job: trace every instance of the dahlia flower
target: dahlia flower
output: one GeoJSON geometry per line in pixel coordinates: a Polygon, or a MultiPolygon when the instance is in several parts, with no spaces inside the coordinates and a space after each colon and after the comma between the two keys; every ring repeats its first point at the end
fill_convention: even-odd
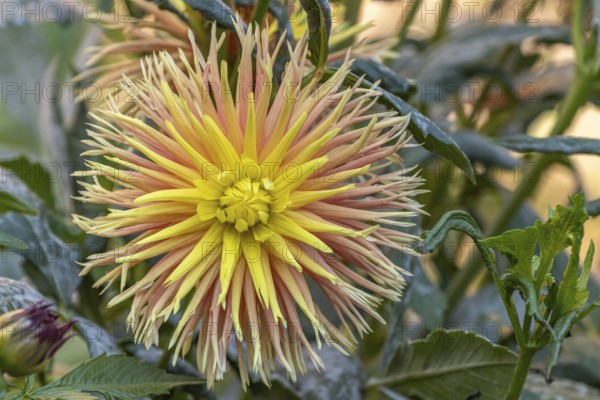
{"type": "MultiPolygon", "coordinates": [[[[140,53],[145,54],[162,51],[168,51],[179,67],[184,68],[179,59],[179,52],[183,51],[187,58],[192,58],[192,47],[188,39],[188,24],[171,11],[163,10],[156,5],[146,0],[131,0],[132,8],[144,14],[143,18],[129,17],[119,2],[115,2],[116,12],[112,14],[103,14],[98,17],[99,21],[105,29],[117,32],[124,37],[122,41],[112,42],[105,45],[90,48],[92,55],[86,64],[90,68],[78,75],[77,80],[82,80],[94,76],[93,91],[85,91],[83,96],[96,100],[103,99],[111,93],[125,103],[132,100],[134,89],[125,87],[121,79],[124,74],[134,81],[142,77],[142,70],[140,66],[140,53]],[[94,90],[101,90],[100,96],[94,90]]],[[[369,41],[363,38],[352,45],[351,54],[352,58],[391,56],[390,50],[396,43],[396,38],[384,38],[379,40],[369,41]]],[[[332,48],[338,47],[350,39],[354,38],[372,27],[372,23],[368,22],[352,26],[343,21],[333,26],[329,43],[332,48]]],[[[293,14],[288,16],[291,21],[293,37],[297,40],[303,36],[308,28],[306,15],[296,2],[295,7],[286,7],[281,10],[293,14]]],[[[194,22],[192,25],[196,27],[196,34],[203,31],[201,14],[186,6],[177,10],[194,22]]],[[[344,60],[347,49],[333,50],[328,59],[328,63],[344,60]]],[[[208,48],[208,37],[196,37],[196,43],[201,49],[208,48]]],[[[272,19],[270,26],[271,40],[274,41],[277,21],[272,19]]],[[[339,9],[336,18],[343,13],[339,9]]]]}
{"type": "Polygon", "coordinates": [[[393,228],[412,225],[405,219],[420,212],[420,206],[412,197],[420,192],[421,179],[402,167],[396,153],[410,139],[405,129],[409,118],[390,112],[375,112],[378,91],[355,86],[343,88],[344,77],[349,73],[349,60],[327,81],[302,82],[307,61],[307,38],[286,47],[291,55],[279,87],[272,86],[273,61],[284,39],[271,52],[268,31],[249,27],[245,33],[238,22],[236,30],[242,49],[233,92],[227,64],[217,59],[224,37],[217,38],[213,25],[211,47],[205,59],[191,37],[192,60],[181,50],[176,59],[166,50],[142,61],[136,117],[122,114],[114,102],[98,112],[86,143],[93,148],[83,156],[104,156],[100,161],[86,161],[90,170],[77,172],[76,176],[93,176],[93,182],[81,182],[81,201],[112,205],[107,214],[93,219],[75,215],[73,220],[87,233],[105,237],[128,237],[130,242],[114,250],[93,256],[84,264],[83,275],[100,266],[114,266],[95,283],[100,286],[120,280],[121,293],[112,298],[108,306],[133,298],[128,320],[138,340],[149,346],[159,342],[159,329],[170,318],[175,325],[169,344],[176,356],[187,353],[195,344],[199,370],[204,373],[210,386],[224,375],[229,343],[235,344],[243,385],[248,383],[250,369],[267,382],[277,359],[293,379],[305,370],[303,350],[318,367],[323,364],[305,334],[306,321],[310,323],[319,347],[324,342],[346,353],[369,328],[366,315],[385,323],[376,310],[383,298],[398,300],[404,283],[403,270],[384,255],[381,246],[408,252],[415,237],[393,228]],[[342,325],[340,329],[329,321],[313,299],[311,286],[320,288],[342,325]],[[152,266],[136,283],[128,279],[129,270],[152,266]],[[96,177],[103,177],[115,183],[109,189],[96,177]]]}
{"type": "Polygon", "coordinates": [[[0,315],[0,371],[16,377],[28,375],[40,371],[47,366],[48,362],[60,348],[73,335],[67,335],[75,321],[71,321],[63,324],[58,323],[58,316],[49,310],[50,304],[37,303],[25,308],[12,311],[0,315]]]}

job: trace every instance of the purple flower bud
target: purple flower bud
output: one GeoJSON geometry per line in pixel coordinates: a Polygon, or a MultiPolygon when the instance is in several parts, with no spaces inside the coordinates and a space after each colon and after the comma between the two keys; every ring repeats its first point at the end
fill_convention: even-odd
{"type": "Polygon", "coordinates": [[[67,335],[75,321],[64,323],[58,322],[58,316],[49,310],[50,304],[37,303],[25,308],[6,313],[0,316],[0,370],[13,376],[24,376],[42,370],[56,352],[73,334],[67,335]]]}

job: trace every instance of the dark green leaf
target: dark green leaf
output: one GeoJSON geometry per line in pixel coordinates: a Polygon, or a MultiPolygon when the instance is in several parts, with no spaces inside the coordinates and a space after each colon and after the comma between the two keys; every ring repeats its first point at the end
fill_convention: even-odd
{"type": "Polygon", "coordinates": [[[17,309],[27,307],[38,302],[47,301],[44,297],[33,288],[21,282],[8,278],[0,277],[0,314],[2,314],[17,309]]]}
{"type": "Polygon", "coordinates": [[[457,230],[466,233],[474,239],[478,240],[482,239],[482,234],[477,224],[469,214],[464,211],[457,210],[448,212],[440,219],[432,229],[424,233],[425,238],[422,244],[417,247],[416,251],[423,253],[430,253],[434,251],[436,247],[442,243],[451,230],[457,230]]]}
{"type": "Polygon", "coordinates": [[[600,391],[583,383],[565,379],[559,379],[552,382],[547,382],[545,378],[540,375],[530,374],[527,379],[525,387],[522,395],[521,400],[588,400],[600,398],[600,391]]]}
{"type": "MultiPolygon", "coordinates": [[[[66,179],[66,172],[64,171],[59,174],[53,165],[47,165],[39,163],[33,163],[23,157],[17,159],[9,160],[0,162],[0,167],[3,167],[6,174],[14,175],[24,182],[44,203],[49,208],[54,208],[55,204],[53,195],[52,182],[58,179],[66,179]],[[65,176],[61,174],[65,172],[65,176]]],[[[1,177],[2,181],[5,178],[1,177]]]]}
{"type": "MultiPolygon", "coordinates": [[[[502,281],[508,296],[511,296],[514,291],[518,290],[521,294],[525,302],[526,310],[527,314],[533,317],[540,325],[544,326],[553,338],[556,339],[556,334],[554,330],[547,320],[544,319],[540,312],[538,302],[539,294],[535,286],[534,281],[523,268],[513,268],[510,272],[502,276],[502,281]]],[[[537,266],[537,257],[534,256],[531,268],[533,271],[537,266]]],[[[522,266],[526,266],[523,262],[522,266]]]]}
{"type": "Polygon", "coordinates": [[[498,167],[504,169],[514,169],[519,166],[517,159],[512,156],[509,151],[500,146],[489,142],[483,135],[477,133],[463,132],[453,134],[452,138],[466,155],[471,162],[475,163],[479,163],[486,167],[498,167]]]}
{"type": "Polygon", "coordinates": [[[18,213],[22,213],[34,215],[36,214],[36,210],[23,203],[8,193],[0,189],[0,213],[8,212],[9,211],[13,211],[18,213]]]}
{"type": "Polygon", "coordinates": [[[457,85],[474,75],[481,76],[482,72],[490,70],[490,60],[494,60],[506,48],[512,46],[519,46],[527,39],[534,39],[539,42],[568,42],[570,38],[570,31],[568,27],[558,26],[546,26],[538,24],[491,24],[482,22],[465,24],[454,29],[442,40],[427,48],[422,58],[416,58],[409,68],[410,77],[414,77],[417,82],[431,84],[435,83],[443,85],[447,83],[457,85]]]}
{"type": "Polygon", "coordinates": [[[524,277],[532,282],[534,281],[534,275],[535,271],[533,267],[535,248],[536,250],[535,230],[532,226],[524,229],[519,229],[507,231],[498,236],[484,239],[483,243],[500,251],[507,255],[511,262],[511,270],[517,271],[524,277]]]}
{"type": "Polygon", "coordinates": [[[550,359],[547,368],[546,377],[550,379],[551,370],[558,360],[562,347],[564,341],[570,333],[571,328],[577,321],[579,311],[575,310],[562,315],[555,324],[553,330],[555,337],[551,342],[550,347],[550,359]]]}
{"type": "Polygon", "coordinates": [[[309,58],[316,68],[321,69],[325,66],[329,52],[329,39],[332,23],[330,6],[328,0],[300,0],[300,4],[307,14],[307,18],[309,34],[308,42],[309,54],[309,58]]]}
{"type": "MultiPolygon", "coordinates": [[[[179,17],[183,21],[188,22],[186,17],[171,1],[167,0],[149,0],[156,4],[160,9],[169,11],[173,13],[179,17]]],[[[133,16],[137,18],[141,18],[144,16],[135,16],[136,10],[135,3],[131,0],[132,5],[128,5],[128,12],[133,16]]]]}
{"type": "Polygon", "coordinates": [[[79,273],[80,269],[75,263],[80,255],[77,245],[66,243],[53,233],[45,215],[46,211],[40,200],[32,193],[26,185],[17,178],[0,168],[0,173],[6,179],[2,189],[29,207],[40,210],[39,215],[33,216],[11,212],[0,215],[0,227],[26,243],[28,249],[20,248],[15,254],[21,256],[29,270],[36,286],[45,294],[53,295],[67,305],[71,296],[78,286],[80,281],[79,273]]]}
{"type": "Polygon", "coordinates": [[[559,136],[544,138],[537,138],[526,135],[517,135],[494,139],[494,142],[512,150],[519,152],[534,152],[564,154],[591,154],[600,155],[600,140],[583,138],[559,136]]]}
{"type": "Polygon", "coordinates": [[[180,385],[193,385],[201,382],[197,379],[168,374],[162,370],[142,362],[135,358],[122,355],[116,355],[106,356],[102,355],[93,359],[84,362],[61,378],[43,387],[30,392],[32,396],[42,398],[58,398],[70,400],[96,399],[94,393],[101,394],[108,399],[123,400],[133,400],[139,397],[154,394],[166,394],[170,388],[180,385]]]}
{"type": "MultiPolygon", "coordinates": [[[[475,295],[463,297],[448,317],[447,326],[467,326],[475,333],[484,336],[489,340],[496,343],[503,339],[505,332],[510,332],[511,327],[511,323],[495,284],[487,284],[479,289],[475,295]]],[[[519,302],[515,304],[519,315],[522,316],[524,311],[523,303],[519,302]]],[[[516,293],[513,297],[513,304],[517,297],[516,293]]]]}
{"type": "Polygon", "coordinates": [[[585,204],[585,210],[588,215],[592,216],[596,216],[600,215],[600,199],[596,199],[585,204]]]}
{"type": "MultiPolygon", "coordinates": [[[[411,299],[402,299],[401,303],[404,303],[420,316],[423,321],[423,328],[430,330],[440,327],[444,322],[444,314],[447,307],[447,299],[443,290],[436,284],[430,281],[422,267],[414,269],[412,281],[413,288],[411,299]]],[[[416,334],[425,334],[423,329],[417,329],[416,334]]]]}
{"type": "MultiPolygon", "coordinates": [[[[145,362],[156,366],[164,356],[164,351],[156,347],[151,347],[147,350],[143,344],[131,344],[126,346],[128,353],[145,362]]],[[[172,374],[191,377],[201,379],[202,377],[198,371],[197,367],[189,362],[182,358],[177,358],[176,363],[173,365],[171,357],[166,367],[167,372],[172,374]]],[[[206,384],[198,384],[191,386],[185,388],[187,392],[194,395],[194,399],[209,399],[213,400],[217,398],[214,393],[207,388],[206,384]]]]}
{"type": "Polygon", "coordinates": [[[408,103],[384,89],[378,88],[383,94],[381,101],[397,111],[402,115],[411,115],[409,127],[411,133],[417,142],[421,143],[426,149],[433,152],[457,165],[460,169],[464,171],[471,182],[475,182],[475,177],[473,169],[469,160],[460,148],[450,136],[445,133],[432,121],[426,117],[408,103]]]}
{"type": "Polygon", "coordinates": [[[217,22],[221,26],[230,30],[235,30],[234,21],[236,14],[227,4],[220,0],[184,0],[189,6],[198,11],[208,20],[217,22]]]}
{"type": "Polygon", "coordinates": [[[535,225],[536,237],[539,243],[541,260],[539,273],[536,279],[537,288],[541,287],[540,283],[545,277],[550,270],[553,260],[559,253],[572,244],[570,235],[575,234],[583,230],[583,224],[588,218],[584,209],[584,196],[580,193],[575,195],[571,199],[572,207],[568,208],[561,205],[557,206],[556,211],[550,211],[548,220],[545,224],[538,221],[535,225]]]}
{"type": "Polygon", "coordinates": [[[379,85],[402,99],[407,100],[409,96],[417,91],[417,87],[415,82],[401,79],[396,72],[391,69],[377,60],[364,58],[360,58],[355,60],[351,67],[352,71],[359,76],[364,76],[368,81],[372,82],[381,81],[379,85]]]}
{"type": "Polygon", "coordinates": [[[4,231],[0,229],[0,248],[5,247],[18,250],[23,250],[28,248],[27,244],[17,238],[16,238],[4,231]]]}
{"type": "Polygon", "coordinates": [[[118,331],[111,333],[99,325],[82,317],[77,317],[76,320],[75,328],[86,343],[91,357],[95,357],[104,354],[109,355],[122,353],[116,342],[118,339],[118,331]]]}
{"type": "MultiPolygon", "coordinates": [[[[400,266],[412,275],[407,278],[407,286],[403,294],[402,301],[396,302],[392,302],[390,311],[387,320],[387,332],[383,348],[381,366],[386,368],[397,350],[406,339],[404,322],[404,314],[410,303],[413,302],[413,293],[417,298],[424,295],[428,288],[432,286],[422,270],[422,260],[418,255],[395,251],[390,251],[389,257],[394,264],[400,266]],[[419,279],[420,278],[425,278],[425,280],[419,279]]],[[[419,237],[421,232],[421,216],[413,217],[414,225],[406,230],[413,235],[419,237]]],[[[444,308],[434,303],[429,305],[441,315],[444,308]]],[[[443,298],[444,301],[443,293],[438,289],[439,293],[438,299],[443,298]]],[[[437,287],[431,287],[433,291],[437,287]]]]}
{"type": "Polygon", "coordinates": [[[582,334],[578,332],[564,341],[562,352],[558,363],[553,369],[553,377],[564,378],[583,382],[596,387],[600,385],[600,369],[597,368],[600,363],[600,338],[591,334],[582,334]]]}
{"type": "Polygon", "coordinates": [[[447,400],[465,399],[480,392],[479,400],[495,400],[503,398],[508,388],[517,359],[516,355],[504,347],[494,345],[484,338],[475,334],[462,331],[448,331],[438,330],[429,335],[426,339],[410,342],[401,347],[391,363],[387,376],[380,378],[374,378],[369,384],[387,386],[407,396],[417,396],[424,399],[447,400]]]}

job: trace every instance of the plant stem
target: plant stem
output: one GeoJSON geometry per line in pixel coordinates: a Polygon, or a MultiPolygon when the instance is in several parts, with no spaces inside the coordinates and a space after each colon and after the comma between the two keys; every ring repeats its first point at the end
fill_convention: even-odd
{"type": "Polygon", "coordinates": [[[415,0],[411,8],[406,16],[402,15],[404,20],[402,26],[398,35],[398,39],[399,39],[397,47],[398,47],[403,43],[406,38],[409,28],[413,22],[416,15],[421,5],[423,0],[415,0]]]}
{"type": "Polygon", "coordinates": [[[537,350],[524,346],[519,348],[520,349],[516,367],[512,378],[510,386],[506,395],[505,400],[519,400],[526,381],[531,364],[536,351],[537,350]]]}
{"type": "Polygon", "coordinates": [[[167,369],[170,360],[172,355],[171,353],[172,352],[167,349],[168,350],[164,350],[156,366],[159,368],[163,369],[167,369]]]}
{"type": "Polygon", "coordinates": [[[452,0],[443,0],[440,11],[439,15],[439,19],[437,24],[436,29],[431,39],[432,42],[435,42],[439,40],[444,36],[445,30],[449,9],[452,3],[452,0]]]}
{"type": "MultiPolygon", "coordinates": [[[[554,160],[554,154],[539,154],[531,161],[535,169],[527,178],[521,181],[508,202],[500,212],[486,233],[486,236],[496,236],[503,231],[526,199],[533,193],[540,181],[541,175],[554,160]]],[[[549,135],[554,136],[562,135],[571,123],[578,110],[587,100],[592,88],[587,74],[578,74],[564,101],[559,107],[558,118],[549,135]]],[[[481,268],[482,260],[477,252],[469,261],[455,276],[450,282],[446,291],[448,303],[448,313],[452,310],[461,298],[468,287],[479,274],[481,268]]]]}

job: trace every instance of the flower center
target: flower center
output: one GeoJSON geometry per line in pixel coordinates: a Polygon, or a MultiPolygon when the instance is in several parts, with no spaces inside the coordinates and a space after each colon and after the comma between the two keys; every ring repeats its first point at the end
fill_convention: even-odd
{"type": "Polygon", "coordinates": [[[267,225],[269,217],[269,206],[271,202],[271,197],[268,182],[261,182],[252,180],[249,178],[244,178],[239,180],[225,190],[220,198],[220,206],[217,212],[217,217],[221,223],[227,222],[235,225],[235,229],[239,232],[244,232],[259,222],[267,225]]]}

